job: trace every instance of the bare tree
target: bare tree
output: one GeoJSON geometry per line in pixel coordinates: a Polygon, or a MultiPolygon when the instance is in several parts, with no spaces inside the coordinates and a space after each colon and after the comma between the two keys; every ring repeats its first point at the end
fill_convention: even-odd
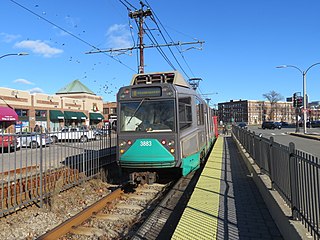
{"type": "Polygon", "coordinates": [[[276,92],[276,91],[273,90],[268,93],[263,94],[263,97],[269,101],[271,106],[270,110],[270,114],[269,115],[272,121],[273,119],[274,121],[274,114],[277,108],[277,102],[284,99],[282,95],[281,94],[276,92]]]}

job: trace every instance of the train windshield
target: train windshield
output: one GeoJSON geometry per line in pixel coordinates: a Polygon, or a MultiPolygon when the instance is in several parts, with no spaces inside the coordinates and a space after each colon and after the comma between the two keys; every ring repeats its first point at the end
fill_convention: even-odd
{"type": "Polygon", "coordinates": [[[130,131],[155,132],[171,132],[175,131],[174,110],[174,100],[150,100],[145,99],[135,102],[121,102],[120,107],[120,122],[119,126],[121,131],[125,132],[130,131]]]}

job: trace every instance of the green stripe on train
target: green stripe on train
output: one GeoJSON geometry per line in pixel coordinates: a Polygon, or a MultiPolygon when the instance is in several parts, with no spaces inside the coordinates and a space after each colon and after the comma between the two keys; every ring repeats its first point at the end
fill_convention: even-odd
{"type": "Polygon", "coordinates": [[[190,172],[195,170],[199,168],[200,166],[200,154],[199,152],[182,159],[182,167],[181,165],[182,171],[182,175],[185,176],[190,173],[190,172]]]}
{"type": "Polygon", "coordinates": [[[139,163],[143,162],[150,163],[158,163],[162,162],[165,163],[163,164],[172,162],[174,166],[174,157],[158,140],[154,139],[137,139],[129,149],[120,157],[120,161],[124,161],[127,163],[131,162],[130,163],[134,164],[135,162],[139,164],[139,163]]]}

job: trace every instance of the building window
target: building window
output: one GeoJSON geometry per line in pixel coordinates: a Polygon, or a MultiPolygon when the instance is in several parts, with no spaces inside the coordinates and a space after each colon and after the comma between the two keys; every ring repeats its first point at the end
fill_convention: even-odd
{"type": "Polygon", "coordinates": [[[35,116],[38,117],[43,117],[43,118],[47,117],[47,111],[45,110],[36,110],[35,112],[35,116]]]}
{"type": "Polygon", "coordinates": [[[110,114],[116,114],[117,112],[117,108],[110,108],[110,114]]]}
{"type": "Polygon", "coordinates": [[[26,109],[15,109],[16,112],[19,117],[25,117],[29,115],[28,112],[28,110],[26,109]]]}
{"type": "Polygon", "coordinates": [[[109,108],[103,108],[103,114],[109,114],[109,108]]]}

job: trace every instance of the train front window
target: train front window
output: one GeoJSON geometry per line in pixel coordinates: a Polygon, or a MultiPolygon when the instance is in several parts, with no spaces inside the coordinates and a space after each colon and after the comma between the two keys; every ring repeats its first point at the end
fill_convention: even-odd
{"type": "Polygon", "coordinates": [[[155,132],[170,132],[175,131],[174,110],[174,100],[160,100],[155,101],[143,99],[143,100],[135,102],[124,102],[120,103],[120,130],[125,132],[130,131],[155,132]]]}

